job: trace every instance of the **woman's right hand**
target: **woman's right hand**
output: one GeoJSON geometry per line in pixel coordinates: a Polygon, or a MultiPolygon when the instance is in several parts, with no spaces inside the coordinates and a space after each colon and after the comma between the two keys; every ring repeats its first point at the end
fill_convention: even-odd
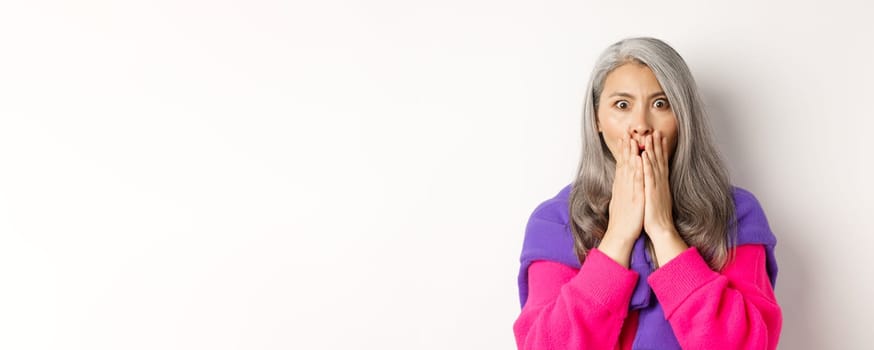
{"type": "Polygon", "coordinates": [[[619,142],[618,152],[615,156],[616,162],[616,169],[612,189],[612,196],[609,205],[609,216],[607,230],[598,248],[613,259],[627,268],[629,256],[635,242],[642,232],[645,206],[643,166],[638,144],[633,138],[623,137],[619,142]]]}

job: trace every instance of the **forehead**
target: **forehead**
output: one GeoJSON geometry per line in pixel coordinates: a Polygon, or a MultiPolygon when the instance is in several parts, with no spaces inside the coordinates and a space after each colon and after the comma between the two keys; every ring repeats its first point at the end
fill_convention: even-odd
{"type": "Polygon", "coordinates": [[[661,90],[661,86],[651,69],[646,65],[635,63],[627,63],[618,67],[612,71],[606,76],[604,86],[603,93],[610,93],[618,91],[632,93],[647,93],[661,90]]]}

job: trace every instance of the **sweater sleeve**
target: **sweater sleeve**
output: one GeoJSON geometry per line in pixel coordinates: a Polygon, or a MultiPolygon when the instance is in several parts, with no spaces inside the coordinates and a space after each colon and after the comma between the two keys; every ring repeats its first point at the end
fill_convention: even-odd
{"type": "Polygon", "coordinates": [[[647,280],[663,308],[665,315],[672,327],[679,342],[684,349],[776,349],[782,325],[782,313],[767,275],[764,246],[759,244],[736,246],[734,259],[719,273],[711,270],[695,246],[691,247],[651,274],[647,280]]]}
{"type": "Polygon", "coordinates": [[[541,260],[533,262],[528,269],[529,287],[528,299],[513,326],[518,349],[611,349],[615,348],[625,319],[628,313],[628,305],[639,276],[638,272],[625,268],[597,249],[590,249],[587,257],[579,270],[556,262],[541,260]]]}

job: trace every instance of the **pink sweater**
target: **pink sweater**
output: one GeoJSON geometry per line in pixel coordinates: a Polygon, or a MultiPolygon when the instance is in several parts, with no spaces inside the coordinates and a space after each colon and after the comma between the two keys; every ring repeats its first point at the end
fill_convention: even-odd
{"type": "MultiPolygon", "coordinates": [[[[673,329],[676,337],[683,349],[776,349],[782,325],[782,312],[777,302],[766,271],[764,246],[756,244],[734,247],[735,257],[719,274],[710,268],[695,247],[691,247],[649,275],[647,280],[673,329]]],[[[579,270],[556,262],[541,260],[533,262],[528,270],[529,286],[529,297],[513,326],[518,349],[630,349],[636,333],[638,311],[629,312],[629,305],[639,274],[622,266],[594,247],[579,270]]]]}

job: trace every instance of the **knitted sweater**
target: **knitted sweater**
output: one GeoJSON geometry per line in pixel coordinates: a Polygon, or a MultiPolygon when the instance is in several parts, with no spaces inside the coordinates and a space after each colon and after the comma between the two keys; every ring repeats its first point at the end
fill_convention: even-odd
{"type": "Polygon", "coordinates": [[[582,265],[574,259],[572,242],[567,224],[567,198],[570,184],[555,197],[541,204],[532,215],[526,234],[520,273],[520,298],[523,308],[513,327],[519,349],[680,349],[775,349],[782,325],[782,314],[773,292],[777,269],[773,253],[776,241],[756,200],[748,191],[734,187],[734,194],[738,224],[737,246],[733,246],[735,257],[719,273],[710,269],[695,247],[691,247],[655,271],[644,246],[643,237],[639,238],[632,253],[630,269],[621,266],[594,247],[582,265]]]}

